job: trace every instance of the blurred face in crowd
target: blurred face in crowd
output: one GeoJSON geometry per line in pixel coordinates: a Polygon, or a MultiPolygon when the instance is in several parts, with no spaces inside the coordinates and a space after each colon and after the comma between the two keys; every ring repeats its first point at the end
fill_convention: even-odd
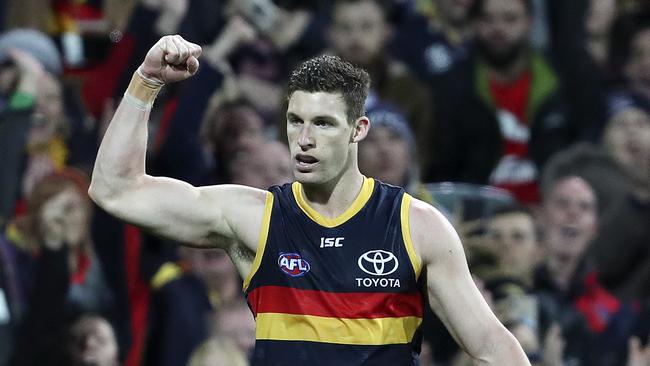
{"type": "Polygon", "coordinates": [[[49,198],[42,206],[39,213],[39,218],[41,237],[52,236],[59,236],[61,231],[65,241],[71,246],[78,246],[87,237],[90,215],[90,209],[85,198],[74,185],[70,184],[65,189],[49,198]]]}
{"type": "Polygon", "coordinates": [[[605,130],[604,139],[604,143],[606,147],[614,157],[625,169],[633,179],[642,182],[649,181],[648,172],[650,169],[650,115],[639,108],[629,107],[618,113],[609,120],[605,130]]]}
{"type": "Polygon", "coordinates": [[[256,146],[249,150],[239,152],[230,163],[230,176],[233,184],[240,184],[262,189],[266,189],[271,186],[283,184],[292,180],[291,169],[291,160],[289,152],[285,145],[278,142],[269,142],[256,146]]]}
{"type": "Polygon", "coordinates": [[[504,269],[510,272],[527,278],[537,263],[539,254],[535,223],[533,219],[529,214],[521,212],[513,212],[495,216],[491,219],[487,226],[487,238],[498,254],[499,265],[504,269]]]}
{"type": "Polygon", "coordinates": [[[227,339],[231,340],[240,351],[246,355],[250,355],[253,350],[255,342],[255,321],[249,309],[246,304],[242,302],[241,304],[233,306],[228,306],[218,311],[217,318],[218,333],[227,339]]]}
{"type": "Polygon", "coordinates": [[[189,260],[192,271],[208,285],[208,287],[214,287],[210,285],[212,284],[225,281],[236,277],[237,273],[236,268],[225,251],[220,249],[201,249],[183,248],[183,255],[189,260]]]}
{"type": "Polygon", "coordinates": [[[481,14],[477,22],[476,29],[477,45],[488,63],[497,68],[505,68],[511,65],[514,60],[525,50],[529,42],[528,40],[531,24],[530,18],[523,0],[485,0],[481,14]]]}
{"type": "Polygon", "coordinates": [[[399,134],[388,127],[383,126],[371,128],[366,139],[360,144],[359,151],[359,163],[361,171],[368,176],[374,177],[384,182],[395,185],[403,185],[407,179],[408,169],[410,165],[410,148],[407,143],[399,134]]]}
{"type": "Polygon", "coordinates": [[[214,123],[217,125],[214,127],[215,135],[210,137],[223,155],[221,158],[228,159],[234,155],[237,151],[248,149],[256,145],[264,142],[263,121],[261,117],[252,107],[243,105],[225,108],[217,113],[214,123]]]}
{"type": "Polygon", "coordinates": [[[361,65],[368,65],[382,54],[385,45],[391,33],[390,27],[385,18],[384,12],[376,2],[371,0],[362,1],[339,1],[335,4],[332,14],[332,23],[329,30],[329,38],[334,51],[344,60],[361,65]]]}
{"type": "Polygon", "coordinates": [[[597,201],[593,189],[581,178],[574,176],[561,179],[553,186],[544,201],[542,211],[542,219],[545,242],[550,255],[561,260],[576,260],[581,256],[589,243],[594,237],[597,227],[597,201]]]}
{"type": "Polygon", "coordinates": [[[100,317],[92,316],[90,317],[84,317],[74,324],[72,329],[73,343],[73,348],[72,352],[73,360],[75,366],[85,366],[89,365],[98,366],[118,366],[118,347],[113,329],[107,321],[100,317]]]}
{"type": "Polygon", "coordinates": [[[357,153],[357,142],[365,138],[367,132],[368,120],[362,117],[352,123],[348,122],[346,105],[342,96],[338,93],[317,92],[313,93],[298,90],[292,93],[288,103],[287,116],[287,135],[291,153],[293,174],[296,180],[304,184],[327,184],[336,182],[347,170],[356,165],[357,153]]]}
{"type": "Polygon", "coordinates": [[[636,34],[632,40],[631,47],[630,57],[625,67],[625,74],[632,83],[645,88],[650,88],[650,27],[636,34]]]}
{"type": "Polygon", "coordinates": [[[445,19],[452,24],[456,25],[460,25],[466,22],[469,10],[474,0],[435,0],[436,7],[445,19]]]}

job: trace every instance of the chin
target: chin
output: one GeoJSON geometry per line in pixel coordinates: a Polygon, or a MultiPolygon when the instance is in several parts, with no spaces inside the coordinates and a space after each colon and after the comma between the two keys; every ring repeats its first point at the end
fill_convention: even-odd
{"type": "Polygon", "coordinates": [[[295,170],[294,170],[293,174],[296,181],[297,181],[301,183],[317,183],[319,182],[318,175],[313,172],[302,172],[295,170]]]}

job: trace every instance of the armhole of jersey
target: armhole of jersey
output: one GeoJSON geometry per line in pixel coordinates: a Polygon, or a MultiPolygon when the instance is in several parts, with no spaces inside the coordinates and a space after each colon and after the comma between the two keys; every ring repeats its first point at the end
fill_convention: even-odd
{"type": "Polygon", "coordinates": [[[246,291],[249,285],[251,280],[257,271],[259,269],[264,252],[268,236],[271,214],[273,206],[274,196],[271,192],[268,192],[266,198],[263,216],[260,231],[256,253],[250,271],[243,284],[243,290],[246,291]]]}
{"type": "Polygon", "coordinates": [[[415,273],[415,277],[416,281],[418,280],[421,272],[421,263],[419,258],[418,258],[412,242],[410,228],[410,217],[409,213],[410,205],[412,198],[408,193],[404,193],[402,199],[400,213],[401,227],[404,245],[405,245],[412,267],[415,273]]]}

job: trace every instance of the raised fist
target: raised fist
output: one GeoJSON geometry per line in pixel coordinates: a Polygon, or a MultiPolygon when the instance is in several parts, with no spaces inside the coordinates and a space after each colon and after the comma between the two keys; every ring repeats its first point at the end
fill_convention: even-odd
{"type": "Polygon", "coordinates": [[[199,67],[198,57],[200,56],[202,51],[201,47],[185,40],[180,35],[163,36],[148,52],[143,63],[140,67],[140,71],[144,77],[151,79],[162,84],[174,82],[186,79],[195,74],[199,67]]]}

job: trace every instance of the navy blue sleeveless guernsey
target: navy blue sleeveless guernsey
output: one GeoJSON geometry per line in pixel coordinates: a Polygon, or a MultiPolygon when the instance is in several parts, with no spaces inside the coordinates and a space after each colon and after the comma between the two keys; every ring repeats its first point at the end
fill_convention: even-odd
{"type": "Polygon", "coordinates": [[[421,336],[419,331],[423,312],[422,286],[418,280],[421,266],[411,243],[408,215],[411,197],[401,189],[365,177],[360,194],[342,215],[334,219],[323,217],[308,205],[303,197],[300,182],[272,187],[267,199],[258,249],[249,275],[244,283],[244,290],[250,307],[256,319],[256,342],[253,360],[255,366],[280,366],[284,365],[333,366],[379,365],[402,366],[418,365],[421,336]]]}

